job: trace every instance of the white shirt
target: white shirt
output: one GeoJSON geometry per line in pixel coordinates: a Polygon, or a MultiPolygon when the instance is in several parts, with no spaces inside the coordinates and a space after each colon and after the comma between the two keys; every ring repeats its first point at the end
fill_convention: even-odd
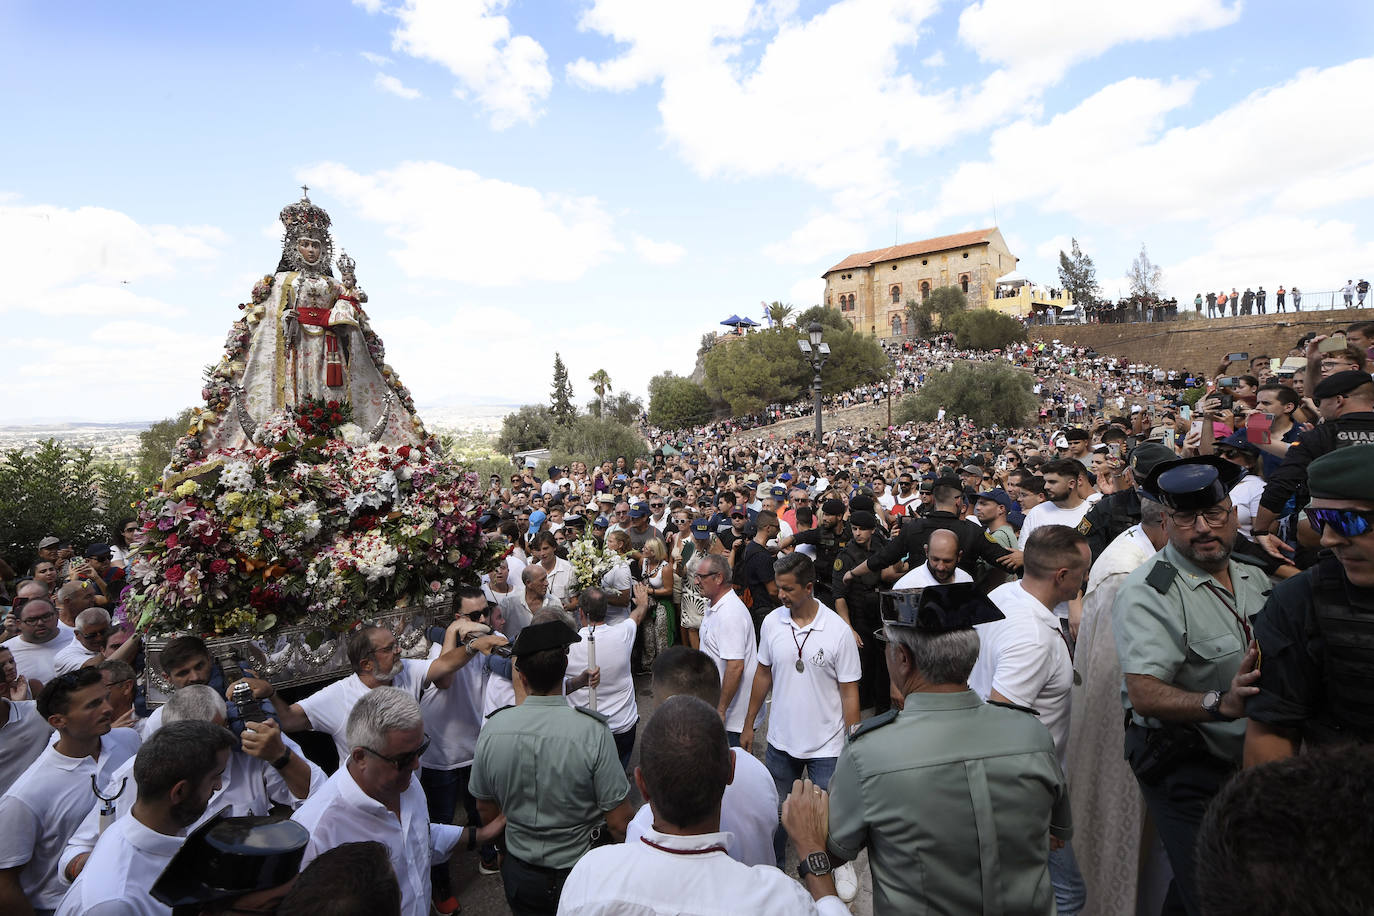
{"type": "Polygon", "coordinates": [[[102,835],[79,877],[66,894],[57,910],[58,916],[169,916],[172,909],[151,897],[151,888],[184,841],[183,836],[169,836],[152,830],[133,817],[124,817],[112,824],[102,835]]]}
{"type": "Polygon", "coordinates": [[[375,840],[385,845],[401,888],[401,913],[405,916],[429,916],[431,890],[430,867],[446,860],[462,835],[463,827],[430,823],[424,793],[414,777],[400,796],[400,820],[381,803],[365,794],[344,763],[329,779],[292,817],[306,827],[311,835],[301,865],[302,869],[322,853],[348,842],[375,840]]]}
{"type": "Polygon", "coordinates": [[[971,575],[961,568],[955,567],[954,578],[948,583],[941,583],[936,580],[930,571],[928,563],[924,563],[906,573],[893,584],[892,589],[907,589],[922,588],[946,584],[965,583],[973,581],[971,575]]]}
{"type": "Polygon", "coordinates": [[[730,914],[824,914],[828,916],[848,916],[848,910],[836,895],[813,901],[803,885],[772,865],[748,866],[734,860],[724,851],[730,837],[725,832],[676,837],[649,829],[636,841],[593,848],[574,866],[564,886],[558,907],[559,916],[649,916],[653,914],[692,914],[715,916],[730,914]]]}
{"type": "MultiPolygon", "coordinates": [[[[772,839],[779,822],[779,802],[776,785],[766,766],[751,754],[739,748],[731,748],[735,763],[734,778],[726,787],[722,800],[720,824],[721,830],[728,838],[726,845],[729,856],[745,865],[776,865],[772,839]]],[[[634,843],[653,828],[653,815],[650,805],[643,804],[627,826],[625,843],[634,843]]]]}
{"type": "MultiPolygon", "coordinates": [[[[299,705],[309,718],[313,730],[330,734],[336,743],[341,767],[348,757],[350,749],[345,736],[345,728],[348,717],[356,703],[370,690],[355,673],[299,701],[299,705]]],[[[429,660],[403,659],[403,669],[388,686],[396,687],[420,699],[429,665],[429,660]]]]}
{"type": "Polygon", "coordinates": [[[54,668],[55,674],[60,675],[80,668],[97,653],[88,649],[74,638],[54,656],[54,668]]]}
{"type": "Polygon", "coordinates": [[[137,752],[141,740],[131,729],[112,729],[102,738],[99,762],[91,757],[71,758],[58,752],[55,745],[46,746],[32,764],[0,798],[0,868],[24,866],[20,874],[21,887],[35,909],[54,909],[67,889],[59,881],[57,864],[64,847],[89,810],[93,800],[91,776],[103,785],[111,773],[137,752]]]}
{"type": "MultiPolygon", "coordinates": [[[[707,654],[715,664],[723,683],[727,660],[743,660],[743,669],[738,688],[726,712],[725,725],[727,732],[739,733],[743,730],[758,659],[757,642],[750,613],[733,589],[727,588],[719,600],[705,609],[699,632],[701,650],[707,654]]],[[[759,714],[760,721],[762,717],[762,708],[759,714]]]]}
{"type": "Polygon", "coordinates": [[[1076,529],[1093,504],[1088,500],[1084,500],[1076,507],[1072,509],[1061,508],[1052,501],[1046,501],[1032,508],[1025,516],[1018,542],[1018,549],[1024,550],[1028,537],[1036,528],[1048,525],[1061,525],[1076,529]]]}
{"type": "MultiPolygon", "coordinates": [[[[283,776],[268,762],[234,749],[229,755],[221,780],[221,788],[213,794],[202,816],[184,831],[188,835],[221,810],[228,807],[227,817],[270,815],[273,806],[280,804],[294,809],[305,802],[292,794],[283,776]]],[[[65,869],[79,855],[91,852],[100,836],[100,813],[103,803],[93,800],[85,817],[67,842],[58,862],[59,879],[66,885],[65,869]]],[[[104,796],[118,795],[114,802],[114,818],[121,819],[130,813],[137,796],[137,788],[133,774],[134,756],[112,772],[102,789],[104,796]]],[[[323,771],[304,756],[299,746],[285,735],[281,735],[284,745],[305,763],[311,772],[307,795],[320,791],[327,779],[323,771]]]]}
{"type": "Polygon", "coordinates": [[[767,744],[800,759],[837,757],[843,748],[845,725],[839,684],[858,682],[861,670],[858,652],[851,628],[830,608],[817,601],[817,615],[806,627],[798,628],[786,606],[781,606],[768,614],[761,626],[758,662],[772,667],[772,698],[767,744]],[[799,655],[804,664],[801,672],[795,670],[799,655]]]}
{"type": "Polygon", "coordinates": [[[1005,614],[1005,619],[975,626],[980,642],[979,655],[969,679],[970,688],[986,701],[993,689],[1012,703],[1034,709],[1053,737],[1062,767],[1069,737],[1070,702],[1073,679],[1072,661],[1057,616],[1026,590],[1018,580],[994,589],[988,597],[1005,614]]]}
{"type": "Polygon", "coordinates": [[[0,698],[0,703],[7,704],[9,712],[8,719],[0,729],[0,793],[4,793],[32,763],[47,745],[52,729],[38,712],[35,700],[17,701],[0,698]]]}
{"type": "Polygon", "coordinates": [[[1229,494],[1237,509],[1239,532],[1247,538],[1251,537],[1253,518],[1259,507],[1259,503],[1265,487],[1264,479],[1248,473],[1230,489],[1229,494]]]}
{"type": "Polygon", "coordinates": [[[58,653],[75,639],[68,633],[65,638],[59,629],[59,634],[46,643],[30,643],[17,636],[5,642],[5,646],[11,650],[19,675],[35,679],[46,685],[55,675],[55,664],[58,653]]]}
{"type": "MultiPolygon", "coordinates": [[[[421,761],[425,769],[452,770],[471,764],[482,721],[484,668],[481,657],[474,657],[454,674],[451,685],[443,690],[434,685],[425,690],[420,702],[426,732],[432,741],[421,761]]],[[[431,645],[430,661],[442,653],[442,644],[431,645]]]]}
{"type": "MultiPolygon", "coordinates": [[[[595,630],[596,662],[601,671],[600,685],[597,689],[597,712],[606,717],[613,734],[622,734],[634,728],[639,718],[631,667],[631,654],[638,628],[633,620],[627,617],[618,621],[598,625],[595,630]]],[[[570,677],[579,675],[589,666],[588,653],[590,627],[582,627],[579,631],[582,641],[569,646],[567,671],[570,677]]],[[[589,691],[584,688],[566,696],[569,704],[575,707],[586,707],[590,699],[589,691]]]]}
{"type": "Polygon", "coordinates": [[[556,557],[553,571],[547,571],[548,594],[558,599],[561,604],[566,605],[568,599],[576,589],[576,574],[571,562],[560,557],[556,557]]]}

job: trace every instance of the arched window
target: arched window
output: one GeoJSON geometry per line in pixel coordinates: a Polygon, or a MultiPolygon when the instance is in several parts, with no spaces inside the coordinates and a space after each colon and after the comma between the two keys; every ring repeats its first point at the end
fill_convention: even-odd
{"type": "Polygon", "coordinates": [[[921,281],[920,288],[921,300],[924,301],[929,296],[931,289],[929,281],[921,281]]]}
{"type": "Polygon", "coordinates": [[[901,284],[895,284],[890,287],[891,302],[894,304],[899,304],[901,296],[901,284]]]}
{"type": "Polygon", "coordinates": [[[892,318],[892,335],[895,337],[900,337],[903,333],[903,321],[901,315],[894,315],[892,318]]]}
{"type": "Polygon", "coordinates": [[[851,293],[848,297],[848,307],[851,312],[855,309],[855,294],[851,293]]]}
{"type": "Polygon", "coordinates": [[[969,291],[969,276],[966,274],[960,276],[960,283],[962,290],[966,295],[969,291]]]}

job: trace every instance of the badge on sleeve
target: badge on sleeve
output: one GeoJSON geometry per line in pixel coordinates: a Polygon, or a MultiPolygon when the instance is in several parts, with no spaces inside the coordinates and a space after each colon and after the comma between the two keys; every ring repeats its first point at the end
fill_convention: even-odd
{"type": "Polygon", "coordinates": [[[1081,535],[1088,535],[1094,526],[1086,517],[1081,520],[1076,529],[1081,535]]]}
{"type": "Polygon", "coordinates": [[[837,558],[834,563],[834,569],[839,572],[842,569],[843,563],[842,559],[837,558]]]}

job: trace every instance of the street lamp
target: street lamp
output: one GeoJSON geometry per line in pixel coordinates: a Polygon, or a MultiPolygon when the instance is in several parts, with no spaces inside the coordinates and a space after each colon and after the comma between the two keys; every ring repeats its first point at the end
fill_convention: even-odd
{"type": "Polygon", "coordinates": [[[830,346],[822,341],[823,327],[819,321],[812,320],[807,328],[808,339],[798,340],[799,348],[808,359],[814,373],[812,385],[814,398],[815,428],[815,441],[818,446],[822,438],[821,371],[830,353],[830,346]]]}

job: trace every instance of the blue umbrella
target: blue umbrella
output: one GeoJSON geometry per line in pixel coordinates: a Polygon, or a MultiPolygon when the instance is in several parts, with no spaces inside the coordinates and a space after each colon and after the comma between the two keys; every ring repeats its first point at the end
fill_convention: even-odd
{"type": "Polygon", "coordinates": [[[738,327],[744,321],[737,315],[732,314],[730,317],[719,323],[726,326],[738,327]]]}

